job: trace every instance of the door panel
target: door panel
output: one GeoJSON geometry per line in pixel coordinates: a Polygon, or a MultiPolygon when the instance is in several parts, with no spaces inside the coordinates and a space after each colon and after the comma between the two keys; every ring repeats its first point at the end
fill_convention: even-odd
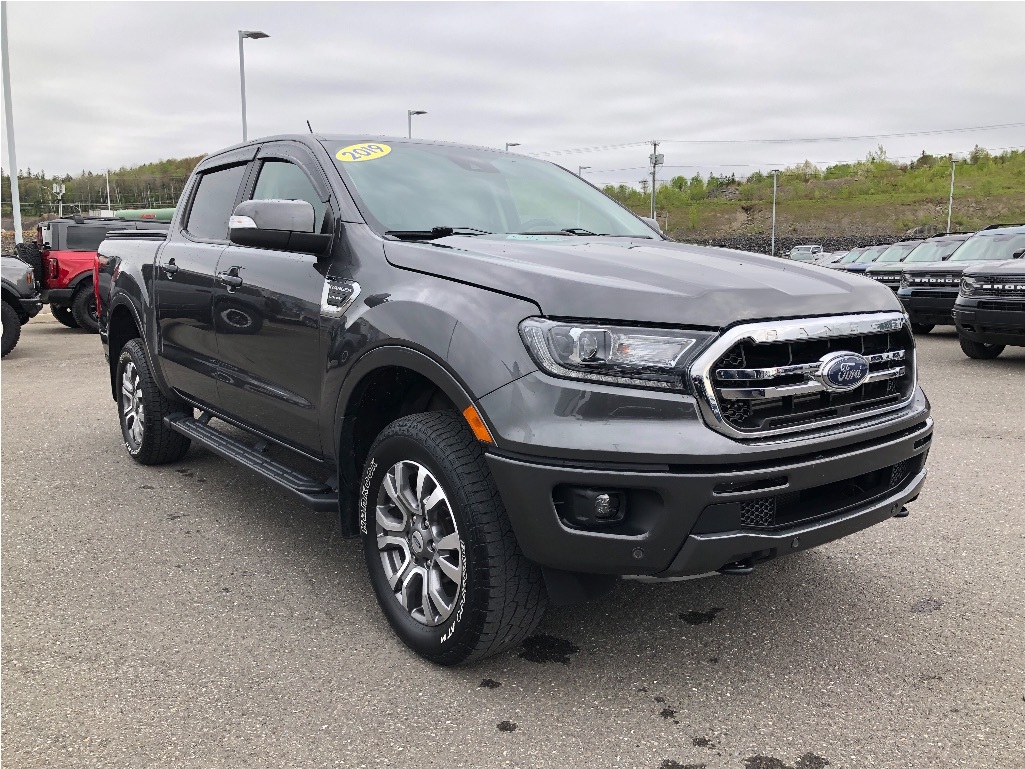
{"type": "Polygon", "coordinates": [[[214,275],[219,256],[226,246],[228,231],[227,223],[237,201],[248,166],[241,164],[200,172],[189,192],[190,201],[183,228],[169,234],[168,240],[160,250],[154,272],[154,290],[159,349],[168,385],[204,403],[216,404],[218,393],[215,376],[218,370],[217,349],[213,316],[214,275]]]}
{"type": "Polygon", "coordinates": [[[298,447],[319,454],[321,450],[319,418],[324,363],[320,348],[320,310],[325,281],[314,256],[231,245],[220,255],[213,309],[219,362],[218,404],[222,411],[298,447]]]}
{"type": "Polygon", "coordinates": [[[158,327],[159,350],[166,379],[170,386],[204,403],[213,404],[217,402],[216,372],[218,355],[213,320],[214,275],[218,259],[226,245],[211,243],[198,243],[178,238],[167,242],[161,250],[154,272],[155,308],[158,327]]]}

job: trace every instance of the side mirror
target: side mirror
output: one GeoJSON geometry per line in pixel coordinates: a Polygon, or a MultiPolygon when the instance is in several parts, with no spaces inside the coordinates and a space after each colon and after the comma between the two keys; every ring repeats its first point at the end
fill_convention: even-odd
{"type": "Polygon", "coordinates": [[[1013,253],[1012,257],[1013,259],[1017,259],[1022,258],[1025,254],[1025,249],[1021,249],[1013,253]]]}
{"type": "Polygon", "coordinates": [[[229,221],[229,240],[238,245],[276,250],[302,252],[320,256],[326,253],[331,239],[329,234],[314,233],[315,213],[313,206],[306,200],[250,200],[239,203],[229,221]]]}
{"type": "Polygon", "coordinates": [[[660,226],[657,220],[649,217],[640,217],[649,227],[659,234],[663,234],[660,226]]]}

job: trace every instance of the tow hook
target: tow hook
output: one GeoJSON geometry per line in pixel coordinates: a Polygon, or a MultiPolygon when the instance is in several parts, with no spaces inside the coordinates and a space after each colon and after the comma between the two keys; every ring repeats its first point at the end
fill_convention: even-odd
{"type": "Polygon", "coordinates": [[[724,565],[724,566],[717,570],[720,574],[732,576],[742,576],[751,574],[754,570],[753,564],[748,560],[743,560],[724,565]]]}
{"type": "Polygon", "coordinates": [[[900,505],[899,507],[893,515],[894,518],[903,518],[909,516],[909,510],[905,505],[900,505]]]}

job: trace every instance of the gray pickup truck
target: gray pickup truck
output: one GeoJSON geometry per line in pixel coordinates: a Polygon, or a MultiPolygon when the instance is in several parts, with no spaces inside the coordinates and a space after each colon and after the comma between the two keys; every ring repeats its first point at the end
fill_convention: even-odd
{"type": "Polygon", "coordinates": [[[21,333],[21,327],[39,312],[42,306],[41,298],[35,287],[35,277],[33,269],[29,264],[14,256],[0,256],[0,281],[2,281],[2,303],[0,307],[2,318],[2,348],[0,348],[0,357],[5,357],[17,346],[21,333]]]}
{"type": "Polygon", "coordinates": [[[598,596],[624,576],[656,580],[710,574],[745,575],[776,556],[797,553],[901,515],[923,486],[933,426],[928,402],[917,381],[915,345],[906,315],[891,290],[855,276],[757,254],[674,243],[571,172],[547,162],[496,150],[434,142],[295,134],[258,140],[213,154],[197,165],[167,233],[120,233],[101,243],[98,256],[100,330],[126,451],[144,465],[181,461],[193,442],[254,471],[304,504],[338,514],[341,533],[361,538],[371,584],[394,632],[417,653],[441,665],[465,663],[505,649],[533,632],[547,604],[566,604],[598,596]]]}

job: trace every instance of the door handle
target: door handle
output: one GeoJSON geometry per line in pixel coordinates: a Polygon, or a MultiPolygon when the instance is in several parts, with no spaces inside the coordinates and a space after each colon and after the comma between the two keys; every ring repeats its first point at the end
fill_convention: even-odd
{"type": "Polygon", "coordinates": [[[175,262],[175,258],[170,258],[166,264],[162,265],[162,269],[168,274],[173,274],[180,270],[179,266],[175,262]]]}
{"type": "Polygon", "coordinates": [[[243,285],[243,279],[236,274],[238,268],[232,268],[227,272],[216,273],[216,281],[230,288],[236,288],[243,285]]]}

